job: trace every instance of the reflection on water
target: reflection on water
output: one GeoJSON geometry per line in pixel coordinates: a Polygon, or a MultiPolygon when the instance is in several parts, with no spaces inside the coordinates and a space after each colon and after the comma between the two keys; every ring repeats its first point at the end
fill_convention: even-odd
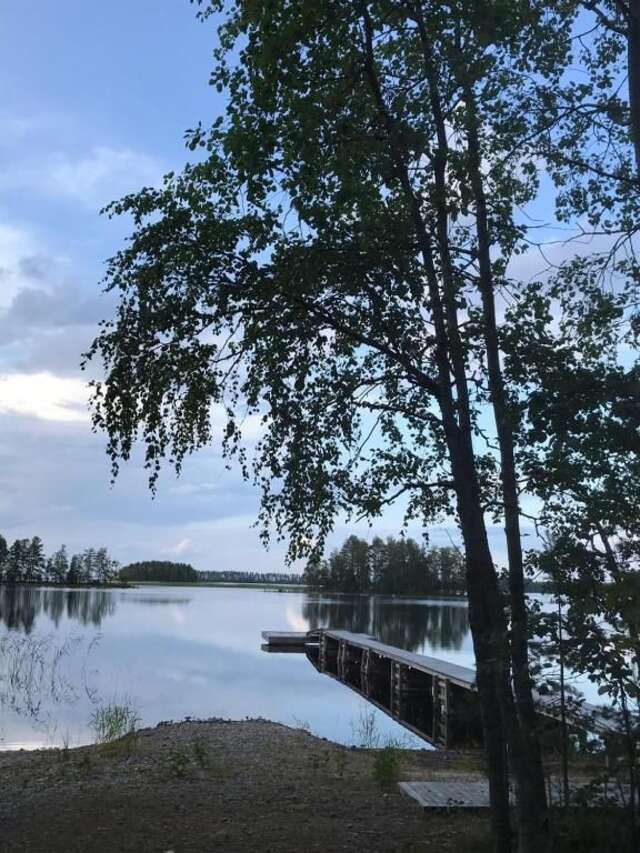
{"type": "Polygon", "coordinates": [[[385,643],[412,651],[420,651],[427,645],[433,650],[460,650],[469,631],[467,604],[456,601],[411,600],[376,596],[337,596],[333,598],[307,598],[303,606],[303,614],[311,629],[324,627],[368,634],[385,643]]]}
{"type": "Polygon", "coordinates": [[[100,626],[104,618],[115,613],[116,601],[113,591],[100,589],[69,589],[12,585],[0,586],[0,623],[11,629],[30,634],[40,614],[45,614],[57,627],[64,616],[83,625],[100,626]]]}
{"type": "MultiPolygon", "coordinates": [[[[318,674],[304,655],[266,655],[260,651],[262,629],[303,630],[324,626],[368,633],[387,643],[469,665],[474,664],[465,602],[264,591],[259,589],[149,586],[127,589],[72,589],[0,586],[0,747],[87,743],[92,737],[87,723],[96,705],[131,696],[145,725],[187,716],[239,718],[261,716],[289,724],[303,720],[316,734],[351,743],[354,723],[362,714],[363,700],[336,683],[318,674]]],[[[403,734],[397,724],[381,715],[377,722],[382,737],[403,734]]]]}

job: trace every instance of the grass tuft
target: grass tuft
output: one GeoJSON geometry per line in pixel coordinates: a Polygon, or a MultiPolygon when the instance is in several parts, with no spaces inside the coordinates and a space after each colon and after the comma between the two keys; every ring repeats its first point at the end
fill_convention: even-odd
{"type": "Polygon", "coordinates": [[[113,702],[96,708],[90,718],[89,724],[95,733],[96,744],[109,744],[127,736],[133,735],[140,722],[140,717],[133,703],[129,699],[119,703],[113,702]]]}
{"type": "Polygon", "coordinates": [[[383,787],[388,787],[394,784],[398,781],[400,769],[403,761],[403,754],[397,743],[393,740],[389,740],[386,745],[375,753],[372,769],[373,778],[383,787]]]}

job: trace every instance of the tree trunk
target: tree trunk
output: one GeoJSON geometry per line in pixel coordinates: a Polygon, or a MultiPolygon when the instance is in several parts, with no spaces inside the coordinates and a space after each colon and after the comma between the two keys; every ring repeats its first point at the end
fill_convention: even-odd
{"type": "Polygon", "coordinates": [[[511,833],[508,788],[508,768],[506,744],[507,716],[505,709],[511,697],[508,675],[508,649],[505,619],[494,566],[488,543],[475,461],[464,357],[459,338],[455,297],[448,281],[444,283],[444,300],[434,262],[431,236],[424,221],[419,200],[414,192],[404,154],[398,143],[397,127],[383,97],[375,63],[373,26],[366,1],[361,0],[360,5],[364,31],[364,56],[366,77],[388,140],[391,157],[398,180],[406,197],[424,268],[436,339],[436,360],[439,390],[438,398],[455,487],[460,525],[465,547],[470,623],[476,658],[477,682],[487,757],[492,821],[496,853],[511,853],[511,833]],[[454,402],[451,383],[453,373],[457,397],[454,402]]]}
{"type": "Polygon", "coordinates": [[[481,158],[475,97],[470,85],[464,81],[463,86],[467,112],[467,141],[470,179],[476,207],[476,227],[478,242],[479,284],[483,312],[484,334],[491,402],[494,413],[500,453],[500,467],[508,558],[511,613],[511,654],[516,716],[511,722],[510,735],[513,765],[517,783],[519,850],[523,853],[542,853],[550,848],[549,824],[542,762],[537,729],[537,717],[534,704],[528,657],[528,633],[520,523],[520,512],[514,450],[514,436],[502,372],[495,306],[493,275],[490,253],[491,242],[488,213],[481,168],[481,158]]]}
{"type": "Polygon", "coordinates": [[[636,169],[640,179],[640,0],[629,0],[629,15],[627,40],[628,46],[628,78],[630,113],[630,130],[635,153],[636,169]]]}
{"type": "Polygon", "coordinates": [[[509,796],[508,756],[507,752],[508,708],[511,698],[508,664],[508,645],[505,619],[495,570],[489,547],[473,457],[464,446],[458,448],[452,446],[450,451],[456,484],[457,504],[465,550],[470,624],[476,661],[476,682],[479,696],[490,787],[490,802],[495,848],[498,853],[507,853],[512,849],[509,796]]]}

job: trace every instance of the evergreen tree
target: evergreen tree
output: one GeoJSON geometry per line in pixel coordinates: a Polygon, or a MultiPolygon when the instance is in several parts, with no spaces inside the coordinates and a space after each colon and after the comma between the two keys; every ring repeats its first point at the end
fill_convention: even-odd
{"type": "Polygon", "coordinates": [[[385,541],[376,536],[370,544],[355,536],[349,536],[342,546],[331,553],[328,562],[315,558],[308,563],[304,575],[304,581],[312,587],[341,592],[371,592],[389,594],[426,595],[439,592],[460,594],[465,592],[465,560],[454,547],[426,549],[410,537],[390,538],[385,541]]]}
{"type": "Polygon", "coordinates": [[[369,590],[368,546],[365,540],[360,540],[357,536],[351,535],[345,541],[340,550],[339,563],[339,570],[342,574],[342,590],[349,592],[364,592],[369,590]]]}
{"type": "Polygon", "coordinates": [[[324,589],[328,588],[329,580],[329,569],[326,561],[320,559],[316,557],[309,561],[305,567],[302,578],[303,583],[314,589],[324,589]]]}
{"type": "Polygon", "coordinates": [[[46,564],[46,560],[43,543],[39,536],[34,536],[25,548],[24,561],[25,565],[24,574],[24,579],[28,582],[36,582],[42,580],[46,564]]]}
{"type": "Polygon", "coordinates": [[[8,582],[13,583],[19,582],[25,578],[26,570],[27,554],[30,542],[26,539],[18,539],[14,541],[9,550],[6,565],[6,578],[8,582]]]}
{"type": "Polygon", "coordinates": [[[84,575],[83,559],[81,555],[74,554],[71,558],[66,580],[68,584],[73,585],[82,582],[84,575]]]}
{"type": "Polygon", "coordinates": [[[372,589],[378,591],[382,590],[387,571],[387,554],[385,544],[381,538],[376,536],[373,540],[369,548],[369,562],[371,582],[372,589]]]}
{"type": "Polygon", "coordinates": [[[53,580],[58,583],[64,583],[67,579],[69,571],[69,562],[66,547],[64,544],[53,554],[51,561],[51,575],[53,580]]]}
{"type": "Polygon", "coordinates": [[[0,582],[6,580],[7,563],[9,551],[8,545],[6,539],[0,535],[0,582]]]}
{"type": "Polygon", "coordinates": [[[94,566],[95,574],[95,578],[99,583],[106,584],[113,578],[117,570],[117,563],[110,558],[106,547],[101,547],[95,554],[94,566]]]}
{"type": "Polygon", "coordinates": [[[451,547],[445,547],[437,550],[434,554],[435,562],[434,569],[437,574],[440,591],[444,593],[455,593],[464,590],[464,563],[456,549],[451,547]]]}
{"type": "Polygon", "coordinates": [[[96,552],[94,548],[88,548],[83,552],[82,557],[81,582],[88,583],[95,579],[96,571],[96,552]]]}

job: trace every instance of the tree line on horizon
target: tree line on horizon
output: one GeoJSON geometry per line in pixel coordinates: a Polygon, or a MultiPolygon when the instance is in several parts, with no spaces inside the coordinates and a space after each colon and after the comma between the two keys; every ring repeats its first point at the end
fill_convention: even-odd
{"type": "Polygon", "coordinates": [[[124,581],[157,582],[182,582],[186,583],[211,582],[241,584],[255,584],[264,583],[302,585],[304,581],[301,574],[281,572],[268,572],[229,570],[197,570],[190,564],[170,561],[150,560],[144,560],[129,564],[120,569],[119,576],[124,581]]]}
{"type": "Polygon", "coordinates": [[[9,584],[16,583],[47,583],[72,585],[105,584],[113,582],[117,575],[119,564],[110,556],[107,547],[94,548],[90,547],[80,553],[69,555],[64,544],[50,556],[46,555],[42,539],[38,536],[14,540],[10,546],[5,538],[0,534],[0,582],[9,584]]]}
{"type": "Polygon", "coordinates": [[[332,551],[326,560],[309,561],[302,577],[309,587],[338,592],[429,595],[433,594],[463,594],[465,590],[465,562],[459,551],[453,547],[435,547],[427,548],[409,537],[389,537],[385,540],[376,536],[371,543],[354,535],[349,535],[341,547],[332,551]]]}
{"type": "Polygon", "coordinates": [[[218,571],[214,570],[198,571],[199,579],[203,581],[226,583],[251,584],[266,584],[264,583],[295,585],[302,585],[304,582],[302,577],[299,573],[225,570],[218,571]]]}

